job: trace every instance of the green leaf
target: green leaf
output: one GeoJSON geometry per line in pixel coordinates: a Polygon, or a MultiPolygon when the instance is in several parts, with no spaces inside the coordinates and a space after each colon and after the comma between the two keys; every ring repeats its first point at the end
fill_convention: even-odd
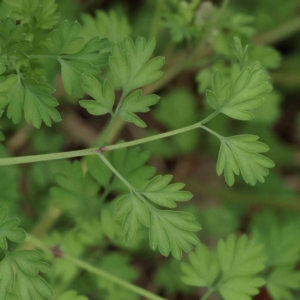
{"type": "Polygon", "coordinates": [[[292,292],[300,290],[300,271],[295,271],[293,266],[289,266],[285,267],[281,267],[277,268],[268,276],[267,283],[267,289],[272,299],[276,300],[280,300],[284,299],[289,300],[294,300],[296,299],[292,292]]]}
{"type": "Polygon", "coordinates": [[[76,97],[82,97],[83,94],[81,74],[86,73],[93,75],[97,75],[99,73],[98,69],[93,66],[89,63],[80,61],[70,61],[60,60],[62,73],[63,85],[64,83],[64,88],[67,93],[76,97]]]}
{"type": "Polygon", "coordinates": [[[58,60],[61,65],[61,69],[64,88],[67,93],[73,96],[79,97],[83,97],[82,78],[82,74],[98,75],[101,71],[99,69],[107,64],[108,54],[107,48],[108,42],[106,38],[101,40],[97,37],[84,44],[84,38],[78,36],[81,28],[80,24],[77,22],[70,24],[67,20],[61,24],[60,29],[52,31],[50,39],[47,42],[48,49],[52,54],[57,55],[58,60]]]}
{"type": "Polygon", "coordinates": [[[78,295],[79,294],[75,291],[71,291],[73,290],[69,291],[68,291],[64,293],[60,296],[59,296],[57,300],[88,300],[88,298],[87,297],[78,295]]]}
{"type": "Polygon", "coordinates": [[[110,67],[122,88],[128,92],[140,87],[147,85],[157,80],[162,76],[162,72],[158,70],[163,66],[165,59],[162,57],[156,57],[148,61],[153,53],[156,44],[154,39],[146,40],[145,38],[137,37],[135,44],[130,37],[126,37],[123,44],[114,44],[112,48],[112,55],[109,59],[110,67]]]}
{"type": "Polygon", "coordinates": [[[126,17],[126,15],[114,10],[107,11],[97,10],[95,17],[85,13],[81,15],[81,18],[83,23],[82,30],[82,34],[88,38],[94,38],[96,35],[100,38],[107,38],[111,42],[122,42],[126,36],[130,36],[131,28],[126,17]]]}
{"type": "Polygon", "coordinates": [[[245,182],[251,185],[255,185],[257,181],[264,182],[264,176],[269,174],[268,168],[274,167],[273,161],[260,154],[268,151],[269,149],[267,145],[257,141],[260,137],[253,135],[236,135],[238,136],[226,137],[220,137],[221,144],[217,164],[217,174],[220,175],[224,172],[226,182],[229,186],[233,185],[235,180],[234,175],[238,175],[241,173],[245,182]]]}
{"type": "Polygon", "coordinates": [[[22,243],[27,235],[23,229],[17,227],[21,221],[17,218],[7,219],[8,213],[8,208],[5,207],[0,209],[0,248],[7,250],[8,246],[7,243],[7,239],[13,242],[18,243],[22,243]]]}
{"type": "Polygon", "coordinates": [[[154,250],[158,248],[162,255],[167,256],[171,253],[176,259],[180,259],[182,255],[182,250],[187,252],[191,251],[193,246],[199,243],[198,239],[194,233],[201,229],[200,225],[196,222],[194,217],[188,213],[173,211],[161,210],[152,205],[147,198],[160,205],[168,207],[176,207],[175,201],[186,201],[190,199],[192,195],[188,192],[180,191],[184,186],[183,184],[174,184],[168,185],[172,177],[168,175],[166,176],[158,176],[153,179],[141,190],[131,190],[129,194],[124,196],[119,199],[116,205],[115,215],[115,219],[124,219],[122,230],[125,235],[127,244],[131,243],[135,236],[140,223],[147,227],[150,227],[149,235],[151,248],[154,250]]]}
{"type": "Polygon", "coordinates": [[[21,20],[23,24],[30,22],[32,17],[35,13],[37,10],[39,6],[39,0],[5,0],[5,1],[12,9],[11,15],[18,20],[21,20]]]}
{"type": "Polygon", "coordinates": [[[266,79],[266,74],[260,69],[260,64],[257,62],[248,67],[246,67],[241,70],[236,79],[234,79],[229,82],[224,81],[222,73],[218,71],[213,75],[213,91],[208,90],[206,94],[207,99],[212,108],[232,118],[240,120],[250,120],[254,118],[254,116],[250,111],[260,106],[263,101],[262,94],[271,90],[272,86],[266,79]]]}
{"type": "Polygon", "coordinates": [[[0,91],[5,93],[7,100],[3,105],[1,103],[1,107],[5,107],[7,104],[7,117],[12,120],[14,124],[15,124],[19,123],[22,119],[23,115],[24,103],[25,90],[21,80],[17,75],[11,75],[7,77],[6,76],[5,81],[4,81],[0,83],[0,91]]]}
{"type": "Polygon", "coordinates": [[[26,58],[28,57],[24,54],[32,49],[31,41],[25,40],[24,27],[21,25],[16,25],[16,21],[11,17],[7,17],[4,21],[0,21],[0,46],[2,54],[6,53],[7,55],[22,59],[26,58]]]}
{"type": "Polygon", "coordinates": [[[73,163],[65,162],[63,172],[56,175],[57,186],[51,188],[50,192],[53,198],[54,204],[59,208],[65,210],[74,210],[70,212],[76,215],[75,216],[79,215],[85,218],[89,218],[91,214],[95,214],[99,204],[96,197],[99,190],[98,184],[93,180],[89,174],[84,175],[81,165],[79,161],[74,161],[73,163]]]}
{"type": "Polygon", "coordinates": [[[66,19],[60,26],[58,30],[54,30],[51,34],[51,38],[47,42],[47,46],[50,52],[55,55],[66,54],[74,54],[78,52],[83,49],[84,45],[84,37],[78,37],[81,28],[80,24],[76,21],[70,24],[66,19]]]}
{"type": "Polygon", "coordinates": [[[254,239],[263,244],[265,253],[268,258],[267,263],[267,267],[284,267],[288,265],[294,265],[300,260],[300,242],[298,238],[300,234],[300,228],[296,218],[289,218],[288,220],[284,220],[272,212],[268,211],[263,211],[255,216],[251,224],[251,233],[254,239]]]}
{"type": "MultiPolygon", "coordinates": [[[[123,148],[112,152],[107,155],[107,157],[112,164],[129,183],[137,188],[142,188],[155,173],[155,168],[151,166],[145,165],[149,159],[150,155],[150,151],[143,151],[138,147],[132,147],[128,148],[123,148]]],[[[127,193],[128,189],[107,167],[102,161],[100,157],[96,156],[90,156],[86,158],[89,171],[96,181],[106,189],[122,194],[127,193]]]]}
{"type": "Polygon", "coordinates": [[[241,68],[246,67],[248,63],[248,45],[246,45],[244,49],[243,49],[241,41],[239,37],[234,37],[234,43],[235,53],[240,63],[241,68]]]}
{"type": "Polygon", "coordinates": [[[103,84],[98,81],[93,75],[83,74],[83,89],[90,95],[95,99],[95,101],[91,100],[81,100],[80,105],[84,108],[91,114],[96,116],[105,114],[109,113],[112,114],[113,104],[114,106],[115,96],[114,91],[112,86],[108,80],[105,80],[103,84]]]}
{"type": "Polygon", "coordinates": [[[208,250],[207,245],[201,244],[196,248],[195,252],[191,252],[188,256],[189,260],[189,263],[182,263],[181,268],[184,275],[181,277],[183,282],[188,285],[192,286],[205,287],[211,288],[221,271],[220,265],[218,260],[215,254],[208,250]]]}
{"type": "MultiPolygon", "coordinates": [[[[132,147],[130,148],[125,148],[118,150],[114,151],[110,160],[112,164],[120,173],[130,184],[138,189],[144,187],[150,178],[154,176],[155,172],[155,168],[146,164],[150,157],[150,151],[141,151],[140,147],[132,147]]],[[[111,183],[111,188],[113,191],[121,193],[128,190],[120,180],[116,177],[114,177],[111,183]]]]}
{"type": "Polygon", "coordinates": [[[150,247],[154,250],[157,248],[163,256],[167,256],[172,252],[173,257],[179,260],[182,258],[182,249],[186,252],[190,252],[194,245],[198,245],[199,241],[197,237],[194,233],[200,230],[201,226],[197,223],[194,216],[185,212],[164,210],[151,210],[150,237],[150,247]]]}
{"type": "Polygon", "coordinates": [[[218,243],[217,252],[216,254],[208,250],[206,246],[202,244],[198,246],[195,252],[189,254],[189,263],[183,263],[182,266],[183,275],[182,280],[187,284],[193,286],[206,287],[209,289],[219,292],[225,300],[239,300],[243,299],[248,300],[253,296],[259,293],[259,287],[263,286],[265,282],[263,278],[259,277],[258,273],[264,269],[264,263],[266,258],[264,254],[262,245],[250,240],[244,235],[237,239],[234,235],[230,235],[225,241],[221,239],[218,243]]]}
{"type": "Polygon", "coordinates": [[[117,201],[114,217],[117,220],[125,217],[122,228],[122,231],[125,236],[126,243],[129,244],[132,242],[136,234],[140,221],[144,226],[149,227],[150,223],[150,218],[149,211],[146,205],[142,201],[137,193],[132,192],[129,194],[124,196],[117,201]]]}
{"type": "Polygon", "coordinates": [[[43,29],[51,29],[56,25],[59,20],[59,14],[55,11],[57,11],[57,6],[56,0],[41,0],[39,4],[39,9],[36,15],[37,25],[39,27],[43,29]]]}
{"type": "Polygon", "coordinates": [[[54,30],[51,34],[50,39],[47,40],[47,46],[49,51],[56,56],[60,64],[61,64],[62,76],[64,88],[67,93],[76,97],[82,97],[83,93],[82,82],[82,74],[98,75],[101,72],[99,68],[106,65],[108,57],[107,48],[108,42],[105,38],[101,40],[97,37],[92,39],[86,43],[84,42],[84,38],[79,36],[81,26],[77,21],[70,24],[67,20],[61,24],[58,30],[54,30]]]}
{"type": "Polygon", "coordinates": [[[53,291],[46,281],[39,276],[39,272],[48,273],[53,269],[47,264],[40,261],[41,257],[40,253],[36,251],[30,251],[26,250],[12,253],[5,252],[6,258],[0,262],[0,273],[5,275],[0,278],[0,298],[5,300],[15,283],[17,284],[19,293],[19,299],[22,300],[43,299],[53,297],[53,291]],[[13,273],[16,272],[16,277],[13,273]]]}
{"type": "Polygon", "coordinates": [[[189,200],[194,196],[190,192],[186,191],[180,191],[186,185],[182,183],[177,183],[169,184],[172,179],[173,175],[167,175],[163,176],[159,175],[150,180],[144,188],[140,190],[140,193],[144,195],[146,198],[159,205],[170,208],[174,208],[178,206],[175,201],[184,202],[189,200]]]}
{"type": "Polygon", "coordinates": [[[61,121],[60,115],[55,108],[58,104],[57,102],[50,94],[55,91],[51,86],[45,83],[42,83],[30,78],[26,78],[22,81],[20,77],[16,75],[11,75],[6,77],[5,81],[0,82],[0,93],[6,94],[8,101],[0,106],[8,105],[7,116],[12,119],[15,124],[21,121],[23,112],[24,110],[24,115],[27,122],[31,122],[36,128],[40,128],[43,121],[47,126],[51,126],[52,121],[57,122],[61,121]]]}
{"type": "Polygon", "coordinates": [[[57,102],[50,94],[55,91],[51,86],[45,83],[38,82],[34,79],[26,78],[24,81],[25,90],[24,105],[24,115],[27,122],[31,122],[35,128],[40,128],[42,121],[48,126],[51,126],[52,121],[57,122],[61,121],[61,116],[55,108],[58,104],[57,102]]]}
{"type": "Polygon", "coordinates": [[[120,117],[125,121],[134,123],[137,127],[145,128],[146,126],[145,122],[143,121],[136,115],[133,113],[140,112],[146,112],[150,111],[149,106],[153,106],[154,105],[159,101],[159,97],[157,95],[151,94],[153,95],[142,96],[142,92],[141,90],[137,90],[128,96],[125,100],[120,110],[120,117]]]}

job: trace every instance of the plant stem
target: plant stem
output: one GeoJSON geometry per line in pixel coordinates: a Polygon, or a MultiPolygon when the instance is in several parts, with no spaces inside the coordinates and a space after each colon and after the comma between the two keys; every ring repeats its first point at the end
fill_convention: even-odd
{"type": "Polygon", "coordinates": [[[121,107],[128,93],[126,90],[123,90],[120,100],[115,111],[112,116],[109,123],[102,136],[100,142],[100,146],[102,146],[106,143],[108,136],[109,135],[112,128],[117,118],[121,107]]]}
{"type": "Polygon", "coordinates": [[[113,166],[102,154],[98,154],[99,156],[108,168],[122,181],[125,185],[126,186],[130,189],[128,190],[134,190],[134,189],[122,175],[116,170],[113,166]]]}
{"type": "Polygon", "coordinates": [[[85,156],[96,154],[97,154],[98,150],[98,148],[89,148],[91,149],[78,150],[74,151],[62,152],[58,153],[44,154],[28,156],[9,158],[1,158],[0,161],[0,166],[11,165],[30,163],[37,162],[47,161],[52,160],[56,160],[70,158],[85,156]]]}
{"type": "MultiPolygon", "coordinates": [[[[68,253],[61,253],[61,259],[67,261],[80,268],[96,275],[102,278],[104,278],[137,294],[151,300],[168,300],[152,293],[146,290],[119,278],[99,268],[97,268],[90,264],[77,258],[67,254],[68,253]]],[[[30,235],[27,235],[26,241],[31,244],[49,254],[53,255],[53,253],[49,247],[42,241],[30,235]]]]}
{"type": "Polygon", "coordinates": [[[199,127],[216,136],[217,138],[221,139],[224,137],[218,134],[214,131],[205,126],[200,125],[199,127]]]}
{"type": "Polygon", "coordinates": [[[206,127],[202,126],[202,124],[204,124],[216,116],[219,112],[215,112],[200,122],[196,123],[192,125],[188,126],[178,129],[163,133],[148,137],[128,142],[126,142],[109,146],[104,147],[103,151],[111,151],[124,148],[125,147],[129,147],[149,142],[168,137],[189,131],[198,128],[202,128],[208,131],[211,131],[211,133],[216,134],[216,133],[210,130],[206,127]]]}
{"type": "Polygon", "coordinates": [[[0,159],[0,166],[8,165],[12,165],[37,162],[45,161],[62,159],[78,157],[99,154],[99,152],[110,151],[133,146],[149,142],[168,137],[175,135],[198,128],[202,128],[221,138],[218,134],[206,127],[201,125],[206,123],[220,113],[216,111],[206,118],[199,122],[192,125],[164,133],[132,141],[103,147],[99,148],[93,148],[81,150],[65,152],[47,154],[27,156],[11,158],[4,158],[0,159]]]}

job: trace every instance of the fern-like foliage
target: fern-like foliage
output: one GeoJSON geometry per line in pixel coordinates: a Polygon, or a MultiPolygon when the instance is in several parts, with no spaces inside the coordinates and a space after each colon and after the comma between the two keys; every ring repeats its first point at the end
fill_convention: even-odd
{"type": "Polygon", "coordinates": [[[17,227],[20,222],[17,218],[7,219],[8,209],[4,207],[0,209],[0,248],[3,250],[5,257],[0,263],[0,271],[1,275],[0,282],[0,298],[4,300],[7,299],[16,285],[18,291],[20,300],[47,299],[53,296],[52,288],[48,284],[39,274],[40,272],[47,273],[53,269],[47,264],[40,261],[41,255],[39,252],[30,250],[18,251],[12,252],[8,251],[7,239],[13,242],[20,243],[24,241],[26,235],[24,230],[17,227]]]}
{"type": "Polygon", "coordinates": [[[253,238],[264,245],[264,251],[267,258],[266,264],[267,268],[266,285],[268,291],[272,298],[276,300],[287,299],[292,300],[297,299],[294,292],[299,290],[300,282],[300,273],[297,269],[297,264],[299,263],[300,253],[300,245],[298,237],[300,233],[299,221],[297,216],[291,216],[288,218],[283,218],[268,211],[264,211],[256,215],[251,224],[251,230],[253,238]],[[277,244],[279,240],[281,244],[277,244]]]}
{"type": "Polygon", "coordinates": [[[185,184],[178,183],[169,185],[172,176],[167,175],[165,176],[158,176],[154,178],[141,190],[133,190],[128,194],[119,199],[116,205],[115,219],[120,219],[124,218],[123,225],[123,232],[125,235],[127,243],[131,243],[135,236],[140,223],[149,228],[150,246],[154,251],[157,247],[162,255],[167,256],[171,253],[177,259],[181,259],[182,255],[182,250],[189,252],[193,249],[193,245],[197,245],[200,242],[194,233],[201,229],[200,225],[196,222],[195,217],[190,214],[183,212],[166,210],[156,207],[154,203],[162,207],[172,208],[176,207],[175,201],[188,201],[192,197],[191,193],[181,190],[185,184]]]}
{"type": "Polygon", "coordinates": [[[192,286],[205,287],[209,289],[209,293],[217,292],[226,300],[239,300],[244,299],[250,300],[252,296],[258,294],[259,288],[265,284],[265,280],[258,274],[265,268],[264,263],[266,259],[264,254],[262,245],[252,240],[249,240],[245,235],[238,238],[231,234],[226,240],[219,241],[216,254],[209,250],[205,245],[201,244],[197,247],[196,251],[189,254],[189,263],[182,263],[182,269],[183,273],[182,280],[187,284],[192,286]]]}

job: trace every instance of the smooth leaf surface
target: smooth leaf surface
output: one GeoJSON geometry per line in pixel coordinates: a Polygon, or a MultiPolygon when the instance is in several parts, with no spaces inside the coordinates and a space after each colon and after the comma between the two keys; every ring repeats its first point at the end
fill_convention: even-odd
{"type": "Polygon", "coordinates": [[[98,81],[95,77],[89,74],[83,74],[83,87],[85,91],[95,99],[95,101],[91,100],[81,100],[80,105],[84,108],[91,114],[96,116],[105,114],[109,113],[112,114],[113,104],[114,106],[115,96],[114,91],[112,86],[108,80],[105,80],[103,84],[98,81]]]}
{"type": "Polygon", "coordinates": [[[266,75],[257,61],[250,66],[243,68],[238,75],[237,78],[230,81],[225,81],[221,72],[217,71],[213,76],[213,87],[212,91],[208,90],[206,94],[207,99],[212,108],[232,118],[240,120],[250,120],[254,118],[254,116],[250,111],[260,106],[263,101],[262,94],[270,91],[272,88],[271,84],[267,80],[266,75]]]}
{"type": "Polygon", "coordinates": [[[221,144],[217,164],[217,174],[220,175],[224,172],[225,180],[229,186],[233,185],[235,180],[234,175],[238,175],[241,174],[246,183],[251,185],[255,185],[257,181],[264,182],[264,177],[269,174],[268,168],[274,167],[273,161],[266,157],[260,154],[268,151],[269,149],[267,145],[257,141],[260,137],[253,135],[238,135],[236,136],[220,138],[221,144]]]}
{"type": "Polygon", "coordinates": [[[25,231],[22,229],[17,227],[20,223],[19,219],[15,218],[9,219],[7,218],[8,214],[8,209],[5,207],[0,210],[0,248],[7,250],[7,239],[13,242],[18,243],[22,243],[24,240],[26,236],[25,231]]]}
{"type": "Polygon", "coordinates": [[[153,53],[156,44],[154,39],[147,40],[142,37],[138,37],[134,43],[131,38],[126,37],[123,44],[114,44],[112,48],[112,54],[109,60],[110,67],[122,88],[128,92],[140,87],[147,85],[157,80],[162,76],[162,72],[158,70],[164,65],[164,57],[156,57],[148,61],[153,53]]]}
{"type": "Polygon", "coordinates": [[[251,300],[253,296],[259,293],[259,288],[265,284],[265,280],[258,275],[265,267],[264,263],[266,259],[263,250],[263,246],[257,243],[253,240],[250,240],[244,235],[239,238],[231,234],[226,240],[221,239],[218,243],[217,249],[217,253],[208,250],[206,246],[202,244],[196,248],[196,252],[189,253],[189,263],[183,263],[182,266],[183,275],[182,279],[187,285],[204,287],[220,293],[224,300],[251,300]]]}
{"type": "Polygon", "coordinates": [[[282,300],[280,299],[292,300],[296,299],[293,292],[300,290],[300,272],[294,270],[293,266],[288,266],[284,267],[275,268],[268,277],[266,286],[269,293],[274,300],[282,300]]]}
{"type": "Polygon", "coordinates": [[[0,272],[6,276],[0,276],[0,298],[4,300],[8,297],[8,293],[11,291],[15,284],[18,286],[19,296],[19,300],[46,299],[53,297],[53,291],[46,281],[39,275],[40,272],[47,273],[53,269],[47,264],[40,261],[41,257],[40,253],[36,251],[25,250],[12,253],[5,252],[6,256],[4,260],[1,261],[0,266],[0,272]],[[16,272],[16,275],[13,273],[16,272]]]}
{"type": "Polygon", "coordinates": [[[142,92],[141,90],[137,90],[128,96],[125,100],[121,108],[120,113],[120,117],[127,122],[131,122],[135,124],[135,125],[139,127],[144,128],[147,126],[144,121],[139,118],[135,113],[142,113],[150,111],[149,105],[150,106],[156,105],[160,98],[156,95],[152,94],[153,95],[142,96],[142,92]]]}
{"type": "Polygon", "coordinates": [[[171,182],[173,175],[167,175],[163,176],[159,175],[150,180],[149,182],[140,192],[148,199],[157,204],[165,207],[172,208],[178,207],[177,206],[176,202],[184,202],[189,200],[194,196],[190,192],[186,191],[182,191],[182,189],[185,185],[182,183],[178,183],[168,184],[171,182]]]}

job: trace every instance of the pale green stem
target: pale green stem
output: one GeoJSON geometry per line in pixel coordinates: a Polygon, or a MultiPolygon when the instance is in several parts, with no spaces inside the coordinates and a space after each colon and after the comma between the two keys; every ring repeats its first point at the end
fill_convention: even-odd
{"type": "Polygon", "coordinates": [[[11,158],[4,158],[0,159],[0,166],[8,165],[12,165],[37,162],[70,158],[79,157],[98,154],[105,151],[110,151],[114,150],[133,146],[149,142],[168,137],[189,131],[198,128],[202,128],[221,138],[221,136],[206,127],[201,125],[206,123],[217,115],[219,114],[219,112],[215,112],[200,122],[192,125],[171,131],[164,133],[140,139],[128,142],[126,142],[114,145],[106,146],[99,148],[93,148],[81,150],[57,153],[37,155],[19,157],[11,158]]]}
{"type": "Polygon", "coordinates": [[[113,114],[111,119],[101,139],[100,144],[102,146],[106,143],[108,136],[118,116],[121,106],[122,106],[125,99],[128,93],[126,90],[123,90],[122,95],[115,111],[113,114]]]}
{"type": "Polygon", "coordinates": [[[96,154],[98,153],[98,148],[91,148],[89,149],[79,150],[73,151],[56,153],[46,154],[28,156],[9,158],[1,158],[0,161],[0,166],[11,165],[22,164],[29,163],[46,161],[63,159],[70,158],[80,157],[85,156],[96,154]]]}
{"type": "MultiPolygon", "coordinates": [[[[133,292],[150,300],[168,300],[156,295],[146,290],[119,278],[99,268],[97,268],[90,264],[77,258],[72,256],[65,253],[61,253],[61,259],[70,262],[71,264],[98,276],[106,279],[133,292]]],[[[31,235],[27,235],[26,241],[31,244],[49,254],[53,255],[51,250],[45,243],[31,235]]]]}
{"type": "MultiPolygon", "coordinates": [[[[196,123],[192,125],[188,126],[178,129],[164,133],[132,141],[128,142],[126,142],[114,145],[106,146],[103,149],[103,151],[111,151],[124,148],[125,147],[129,147],[142,144],[145,143],[168,137],[189,131],[198,128],[202,128],[206,130],[209,129],[201,125],[204,124],[216,116],[219,112],[215,112],[200,122],[196,123]]],[[[217,134],[214,131],[213,134],[217,134]]]]}
{"type": "Polygon", "coordinates": [[[199,127],[214,135],[220,139],[220,140],[223,139],[223,136],[222,136],[218,134],[214,131],[205,126],[200,125],[199,127]]]}

